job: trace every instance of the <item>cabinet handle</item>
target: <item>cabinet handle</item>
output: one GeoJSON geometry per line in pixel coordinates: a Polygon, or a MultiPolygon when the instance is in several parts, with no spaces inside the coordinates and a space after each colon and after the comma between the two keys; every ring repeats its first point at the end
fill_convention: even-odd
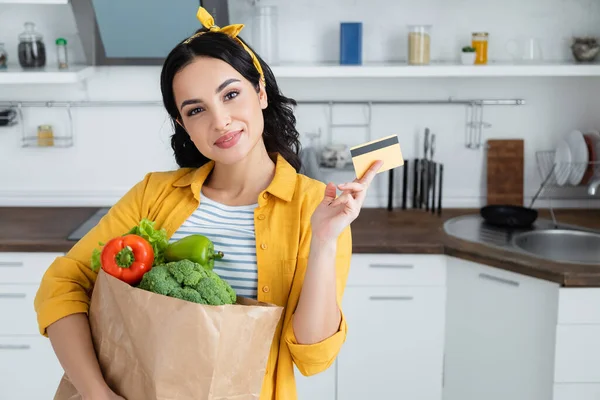
{"type": "Polygon", "coordinates": [[[402,269],[413,269],[415,265],[405,264],[369,264],[370,269],[371,268],[383,268],[402,269]]]}
{"type": "Polygon", "coordinates": [[[370,296],[369,299],[377,301],[382,300],[392,300],[401,301],[399,300],[405,301],[409,301],[414,299],[414,297],[412,296],[370,296]]]}
{"type": "Polygon", "coordinates": [[[3,298],[25,298],[27,294],[23,293],[0,293],[0,299],[3,298]]]}
{"type": "Polygon", "coordinates": [[[18,345],[4,344],[0,344],[0,350],[28,350],[32,347],[30,345],[22,344],[18,345]]]}
{"type": "Polygon", "coordinates": [[[4,262],[0,261],[0,268],[4,267],[8,267],[12,268],[17,267],[22,267],[24,266],[23,262],[4,262]]]}
{"type": "Polygon", "coordinates": [[[498,277],[494,276],[484,273],[480,273],[479,276],[481,278],[490,280],[505,284],[506,284],[517,287],[520,286],[520,283],[516,281],[508,279],[498,277]]]}

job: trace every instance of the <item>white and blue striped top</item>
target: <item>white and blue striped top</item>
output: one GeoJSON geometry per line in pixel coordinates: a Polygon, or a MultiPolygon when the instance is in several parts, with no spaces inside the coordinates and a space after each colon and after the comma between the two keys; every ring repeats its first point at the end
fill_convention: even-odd
{"type": "Polygon", "coordinates": [[[225,254],[221,260],[215,260],[214,270],[217,274],[231,285],[238,295],[254,299],[257,297],[258,274],[256,256],[254,218],[254,210],[259,204],[240,206],[228,206],[209,199],[201,193],[200,205],[170,238],[171,243],[191,234],[200,234],[206,236],[214,243],[215,251],[221,251],[225,254]]]}

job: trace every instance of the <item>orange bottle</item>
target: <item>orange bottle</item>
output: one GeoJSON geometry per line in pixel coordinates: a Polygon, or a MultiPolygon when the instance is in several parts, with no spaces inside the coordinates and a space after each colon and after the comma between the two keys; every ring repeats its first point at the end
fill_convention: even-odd
{"type": "Polygon", "coordinates": [[[476,58],[475,63],[480,65],[487,64],[488,58],[488,32],[476,32],[472,34],[472,46],[475,50],[476,54],[476,58]]]}

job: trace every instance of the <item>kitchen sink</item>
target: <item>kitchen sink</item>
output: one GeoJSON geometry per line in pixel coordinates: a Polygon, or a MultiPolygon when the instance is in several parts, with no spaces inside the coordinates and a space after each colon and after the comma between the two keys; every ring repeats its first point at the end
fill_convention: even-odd
{"type": "Polygon", "coordinates": [[[598,233],[561,229],[551,229],[525,232],[515,235],[512,240],[514,246],[523,251],[542,258],[554,261],[571,263],[592,264],[600,264],[600,234],[598,233]]]}
{"type": "Polygon", "coordinates": [[[539,217],[531,227],[522,229],[500,227],[488,224],[479,214],[468,214],[449,219],[444,223],[444,231],[449,235],[467,241],[520,254],[524,254],[542,259],[559,262],[596,265],[600,267],[600,231],[569,224],[560,224],[556,225],[550,220],[539,217]]]}

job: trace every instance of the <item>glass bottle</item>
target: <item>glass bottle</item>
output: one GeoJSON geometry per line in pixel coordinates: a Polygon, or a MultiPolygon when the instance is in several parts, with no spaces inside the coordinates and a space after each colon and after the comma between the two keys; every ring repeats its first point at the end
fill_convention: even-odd
{"type": "Polygon", "coordinates": [[[6,68],[7,66],[8,54],[6,50],[5,51],[4,43],[0,43],[0,68],[6,68]]]}
{"type": "Polygon", "coordinates": [[[31,22],[27,22],[25,25],[25,31],[19,35],[19,43],[18,50],[20,67],[27,68],[38,68],[46,66],[46,50],[42,35],[35,31],[35,24],[31,22]]]}
{"type": "Polygon", "coordinates": [[[476,32],[472,34],[472,46],[475,50],[476,54],[475,64],[484,65],[482,64],[487,64],[488,58],[488,32],[476,32]]]}
{"type": "Polygon", "coordinates": [[[57,52],[57,56],[58,68],[61,69],[67,69],[68,67],[67,43],[67,40],[63,38],[59,38],[56,40],[57,52]]]}

